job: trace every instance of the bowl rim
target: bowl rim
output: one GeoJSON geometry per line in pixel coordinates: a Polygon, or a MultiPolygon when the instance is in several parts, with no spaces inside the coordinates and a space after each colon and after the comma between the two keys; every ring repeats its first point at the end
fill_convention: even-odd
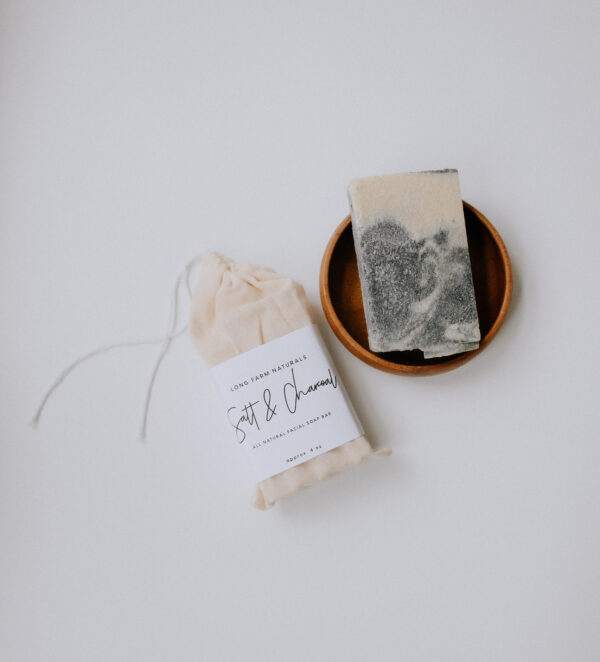
{"type": "Polygon", "coordinates": [[[329,240],[322,258],[319,277],[319,286],[321,305],[326,318],[333,331],[342,344],[359,359],[378,369],[397,374],[414,375],[430,375],[448,371],[463,364],[473,358],[483,350],[496,335],[506,316],[512,295],[513,283],[512,267],[507,249],[499,233],[486,216],[469,203],[463,200],[463,206],[476,216],[489,232],[500,253],[505,277],[505,286],[501,306],[495,321],[482,339],[477,349],[462,353],[446,361],[422,365],[410,365],[393,362],[383,358],[359,344],[350,334],[340,320],[333,304],[329,288],[329,273],[333,252],[342,234],[351,223],[351,215],[347,216],[337,227],[329,240]]]}

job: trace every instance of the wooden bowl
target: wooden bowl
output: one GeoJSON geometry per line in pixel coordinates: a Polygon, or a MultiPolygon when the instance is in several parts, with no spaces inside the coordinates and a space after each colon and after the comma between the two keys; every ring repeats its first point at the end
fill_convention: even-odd
{"type": "Polygon", "coordinates": [[[446,357],[425,359],[421,350],[397,352],[375,353],[369,349],[366,324],[351,225],[351,216],[346,217],[337,228],[327,246],[322,261],[320,273],[320,294],[322,306],[329,324],[340,341],[357,357],[373,367],[389,372],[410,375],[430,375],[453,369],[474,357],[486,347],[496,334],[506,315],[512,292],[512,273],[508,252],[498,232],[483,214],[469,204],[463,201],[465,219],[477,308],[482,339],[478,349],[446,357]]]}

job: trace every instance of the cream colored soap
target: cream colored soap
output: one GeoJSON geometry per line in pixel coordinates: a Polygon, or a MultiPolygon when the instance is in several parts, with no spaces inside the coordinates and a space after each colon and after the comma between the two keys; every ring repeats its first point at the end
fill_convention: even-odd
{"type": "Polygon", "coordinates": [[[369,348],[377,352],[400,351],[420,349],[426,358],[444,356],[474,349],[479,346],[480,335],[458,174],[456,169],[380,176],[353,180],[348,189],[351,208],[352,225],[368,332],[369,348]]]}

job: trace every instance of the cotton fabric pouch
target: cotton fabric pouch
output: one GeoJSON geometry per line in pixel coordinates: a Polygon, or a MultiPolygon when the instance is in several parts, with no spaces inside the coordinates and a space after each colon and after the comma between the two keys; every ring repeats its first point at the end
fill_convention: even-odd
{"type": "MultiPolygon", "coordinates": [[[[200,277],[192,298],[190,317],[190,332],[192,340],[208,366],[213,367],[229,359],[312,323],[305,291],[300,284],[267,268],[247,263],[235,263],[216,252],[206,252],[202,258],[200,277]]],[[[374,451],[364,435],[257,483],[250,502],[254,507],[264,510],[272,507],[277,501],[302,489],[361,463],[372,455],[388,455],[389,451],[374,451]]]]}

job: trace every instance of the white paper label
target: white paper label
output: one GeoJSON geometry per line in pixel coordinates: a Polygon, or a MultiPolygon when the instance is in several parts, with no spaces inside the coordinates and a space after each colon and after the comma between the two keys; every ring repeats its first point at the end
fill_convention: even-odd
{"type": "Polygon", "coordinates": [[[260,481],[326,452],[362,435],[363,431],[346,395],[333,364],[316,326],[310,325],[278,338],[211,368],[211,374],[225,406],[227,418],[237,441],[245,453],[256,480],[260,481]]]}

